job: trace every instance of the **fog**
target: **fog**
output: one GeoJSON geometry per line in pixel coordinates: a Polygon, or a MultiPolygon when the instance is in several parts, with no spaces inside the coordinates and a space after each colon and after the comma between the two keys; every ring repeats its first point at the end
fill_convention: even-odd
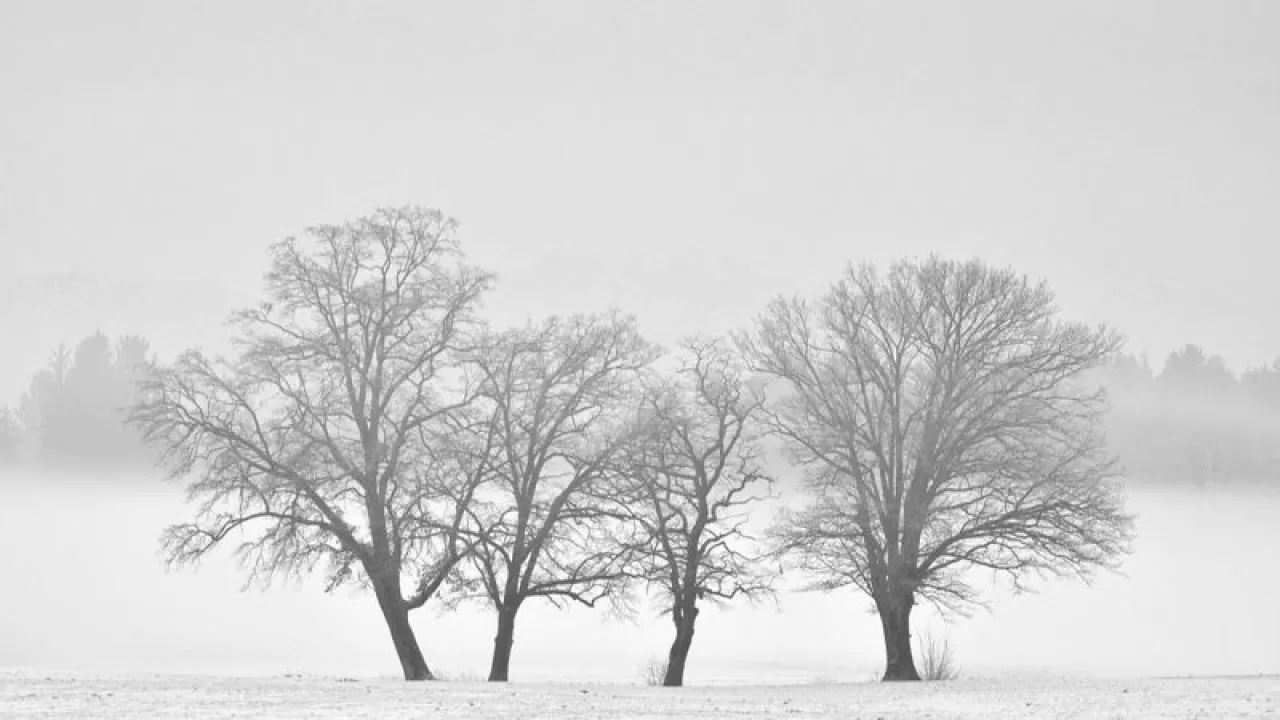
{"type": "MultiPolygon", "coordinates": [[[[316,583],[281,583],[266,591],[238,591],[243,579],[227,553],[218,553],[196,570],[165,571],[156,551],[161,526],[184,517],[180,494],[165,485],[123,492],[92,484],[27,480],[0,485],[0,518],[13,551],[4,554],[0,571],[10,589],[0,597],[0,665],[96,670],[280,675],[287,672],[352,676],[395,676],[398,666],[373,596],[345,590],[325,596],[316,583]]],[[[1109,675],[1255,674],[1280,672],[1280,615],[1274,611],[1280,580],[1270,571],[1280,539],[1280,492],[1273,490],[1210,492],[1141,490],[1130,494],[1132,508],[1139,514],[1137,547],[1121,575],[1100,575],[1093,587],[1065,579],[1038,583],[1039,593],[1012,597],[1003,589],[990,588],[991,610],[952,620],[948,632],[965,673],[972,676],[1040,673],[1109,675]]],[[[851,591],[825,594],[783,592],[778,604],[705,610],[691,660],[689,682],[868,680],[882,671],[883,653],[879,624],[864,596],[851,591]]],[[[666,653],[671,625],[647,610],[630,622],[581,608],[564,612],[535,600],[523,609],[517,629],[512,679],[638,680],[641,667],[666,653]]],[[[494,631],[492,614],[479,604],[442,617],[429,607],[416,614],[415,624],[433,667],[449,676],[482,676],[487,669],[494,631]]],[[[941,620],[928,609],[917,612],[917,633],[945,631],[941,620]]]]}
{"type": "MultiPolygon", "coordinates": [[[[644,333],[668,345],[692,331],[720,332],[746,324],[774,294],[819,294],[847,263],[939,253],[1009,266],[1050,283],[1067,318],[1111,325],[1127,336],[1126,351],[1159,359],[1190,342],[1222,355],[1233,372],[1280,357],[1280,306],[1273,277],[1280,258],[1280,52],[1280,3],[696,3],[413,4],[227,3],[203,6],[130,2],[7,2],[0,28],[0,195],[0,406],[14,406],[55,347],[95,332],[142,334],[163,360],[188,346],[227,349],[227,312],[258,300],[268,244],[318,223],[337,223],[388,205],[427,204],[459,218],[469,259],[499,275],[485,314],[497,322],[616,306],[638,315],[644,333]]],[[[239,593],[242,576],[224,552],[195,569],[166,573],[156,550],[161,528],[189,517],[177,488],[152,478],[54,477],[0,469],[0,664],[147,671],[396,675],[395,657],[373,597],[343,591],[326,597],[313,581],[239,593]]],[[[1275,482],[1161,490],[1165,475],[1137,476],[1128,498],[1138,516],[1137,549],[1119,576],[1039,582],[1034,596],[990,590],[991,608],[950,628],[964,673],[1168,674],[1280,672],[1275,549],[1280,547],[1280,501],[1275,482]]],[[[865,598],[853,592],[782,595],[780,607],[706,609],[693,648],[688,681],[868,679],[884,669],[880,627],[865,598]]],[[[512,671],[515,680],[564,677],[631,680],[670,643],[670,624],[646,611],[634,623],[533,602],[520,612],[512,671]]],[[[482,606],[443,617],[421,610],[414,620],[430,663],[444,674],[484,674],[492,646],[493,618],[482,606]]],[[[926,611],[916,629],[942,626],[926,611]]]]}
{"type": "Polygon", "coordinates": [[[257,301],[267,244],[315,224],[357,217],[383,205],[428,204],[457,217],[471,258],[502,279],[488,309],[499,319],[622,305],[659,341],[740,326],[775,293],[818,292],[846,262],[941,253],[961,258],[974,255],[1048,280],[1073,319],[1114,324],[1154,359],[1194,341],[1242,365],[1280,357],[1273,269],[1280,258],[1280,146],[1275,3],[923,3],[653,3],[631,10],[591,2],[380,5],[219,3],[217,9],[130,0],[9,3],[0,29],[0,80],[10,112],[0,113],[0,187],[7,209],[0,221],[0,397],[14,398],[55,346],[95,331],[141,333],[163,354],[222,343],[227,310],[257,301]]]}

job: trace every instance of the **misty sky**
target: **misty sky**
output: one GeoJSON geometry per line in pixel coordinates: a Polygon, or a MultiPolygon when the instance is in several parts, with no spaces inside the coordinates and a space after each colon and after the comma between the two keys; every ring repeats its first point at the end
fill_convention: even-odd
{"type": "Polygon", "coordinates": [[[1224,355],[1236,369],[1280,356],[1280,306],[1273,280],[1280,244],[1280,6],[1271,2],[856,3],[850,2],[265,3],[65,2],[7,0],[0,10],[0,194],[5,200],[0,219],[0,399],[13,401],[59,340],[70,343],[95,330],[144,333],[164,355],[194,343],[217,345],[227,310],[256,299],[268,244],[313,224],[357,217],[380,205],[427,204],[459,217],[472,259],[501,274],[490,314],[501,320],[619,305],[638,314],[647,333],[666,343],[695,330],[719,331],[745,323],[774,293],[820,293],[846,262],[924,254],[977,255],[1049,280],[1070,316],[1115,324],[1157,363],[1174,347],[1194,341],[1224,355]]]}
{"type": "MultiPolygon", "coordinates": [[[[501,277],[488,311],[497,321],[618,306],[638,314],[645,333],[667,344],[692,331],[722,331],[745,324],[776,293],[821,293],[847,262],[939,253],[962,259],[975,255],[1049,281],[1070,317],[1115,325],[1158,366],[1169,351],[1191,341],[1225,356],[1236,371],[1280,357],[1280,2],[599,2],[76,2],[4,0],[0,12],[0,404],[13,403],[58,342],[73,343],[93,331],[144,334],[165,357],[189,345],[219,346],[229,310],[257,300],[269,244],[313,224],[350,220],[383,205],[429,204],[458,218],[470,257],[501,277]]],[[[345,673],[395,669],[371,600],[278,593],[243,595],[225,557],[204,574],[163,575],[153,549],[161,525],[181,519],[174,498],[146,501],[104,490],[27,498],[15,484],[0,498],[7,538],[42,537],[39,553],[9,553],[0,574],[23,590],[0,599],[1,663],[45,660],[110,665],[126,655],[150,667],[239,667],[257,657],[274,672],[305,657],[334,660],[345,673]]],[[[1275,671],[1275,589],[1253,588],[1222,618],[1220,592],[1272,558],[1274,513],[1253,500],[1147,499],[1131,576],[1008,602],[958,629],[966,663],[1153,673],[1275,671]],[[1209,514],[1199,536],[1184,532],[1197,512],[1209,514]]],[[[801,612],[705,625],[695,655],[745,658],[764,637],[782,664],[810,659],[872,673],[882,661],[879,632],[862,599],[795,599],[801,612]]],[[[540,609],[519,630],[513,676],[528,676],[564,632],[597,647],[579,663],[603,667],[610,637],[622,647],[641,631],[574,624],[540,609]]],[[[431,661],[478,672],[488,659],[492,616],[479,609],[450,626],[430,619],[431,661]]],[[[610,664],[629,677],[644,647],[610,664]]]]}

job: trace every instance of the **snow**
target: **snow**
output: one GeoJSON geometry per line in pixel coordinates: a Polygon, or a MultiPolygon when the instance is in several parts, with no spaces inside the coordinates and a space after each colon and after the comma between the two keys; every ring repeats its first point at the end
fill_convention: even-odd
{"type": "Polygon", "coordinates": [[[414,685],[393,680],[298,676],[265,678],[165,675],[117,675],[19,670],[0,673],[0,717],[91,718],[185,717],[190,718],[414,718],[431,717],[496,719],[501,718],[875,718],[883,719],[1046,718],[1260,718],[1280,716],[1280,676],[1147,679],[1019,678],[963,679],[941,683],[892,684],[868,683],[767,686],[656,688],[615,684],[441,682],[414,685]]]}
{"type": "MultiPolygon", "coordinates": [[[[156,549],[163,526],[190,515],[172,485],[127,491],[105,484],[26,481],[0,477],[0,541],[33,551],[0,554],[0,577],[13,592],[0,593],[0,667],[273,676],[291,672],[311,675],[371,677],[395,672],[398,667],[373,597],[350,590],[325,596],[318,581],[278,583],[267,591],[239,592],[244,575],[224,552],[195,568],[166,573],[156,549]]],[[[1131,491],[1132,509],[1139,514],[1137,552],[1125,560],[1123,575],[1102,574],[1092,586],[1066,579],[1036,582],[1037,593],[1015,597],[991,590],[992,609],[947,624],[921,605],[912,620],[916,632],[947,633],[965,677],[1034,672],[1056,676],[1256,675],[1280,673],[1280,614],[1274,611],[1280,576],[1257,571],[1274,563],[1274,548],[1280,547],[1280,490],[1257,492],[1131,491]],[[1222,612],[1223,588],[1232,589],[1230,612],[1222,612]]],[[[693,685],[860,682],[884,671],[880,625],[863,595],[845,591],[831,594],[783,592],[779,602],[703,609],[687,679],[693,685]]],[[[648,660],[664,656],[671,640],[670,620],[646,609],[633,621],[616,621],[602,611],[531,603],[521,610],[512,669],[516,681],[553,682],[564,679],[633,683],[648,660]]],[[[432,667],[452,676],[487,673],[494,629],[493,611],[476,603],[442,615],[431,607],[414,614],[414,625],[432,667]]]]}

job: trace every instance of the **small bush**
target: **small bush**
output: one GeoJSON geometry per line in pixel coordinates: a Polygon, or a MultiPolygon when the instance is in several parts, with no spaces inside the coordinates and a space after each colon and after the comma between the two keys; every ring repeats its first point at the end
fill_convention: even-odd
{"type": "Polygon", "coordinates": [[[939,638],[931,633],[923,633],[918,637],[916,653],[919,663],[919,671],[923,680],[928,681],[946,681],[955,679],[959,674],[956,664],[953,650],[946,635],[939,638]]]}
{"type": "Polygon", "coordinates": [[[662,686],[667,672],[668,666],[666,661],[651,659],[647,665],[641,670],[641,676],[647,686],[662,686]]]}

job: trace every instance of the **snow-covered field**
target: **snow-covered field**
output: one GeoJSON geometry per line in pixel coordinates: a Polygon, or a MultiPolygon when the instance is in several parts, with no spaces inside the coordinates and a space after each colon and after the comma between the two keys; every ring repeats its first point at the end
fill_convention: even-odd
{"type": "Polygon", "coordinates": [[[664,689],[610,684],[514,684],[502,686],[476,682],[443,682],[413,685],[391,680],[360,680],[337,678],[234,678],[201,676],[42,674],[21,671],[0,673],[0,717],[43,718],[381,718],[485,718],[557,718],[877,718],[881,719],[1024,718],[1280,718],[1280,676],[1243,678],[988,680],[957,680],[944,683],[910,684],[870,683],[664,689]]]}
{"type": "MultiPolygon", "coordinates": [[[[101,485],[20,483],[0,481],[0,539],[21,552],[0,553],[0,718],[260,717],[499,718],[791,717],[876,718],[1280,718],[1280,616],[1273,612],[1280,580],[1263,572],[1280,541],[1280,490],[1241,492],[1135,491],[1131,507],[1140,514],[1138,547],[1120,575],[1103,575],[1092,587],[1074,581],[1044,582],[1040,594],[1017,596],[992,592],[993,608],[942,626],[922,608],[915,626],[920,633],[944,627],[954,646],[962,679],[946,684],[886,685],[864,682],[883,671],[883,649],[878,623],[855,593],[784,593],[779,606],[708,608],[700,624],[685,688],[671,692],[637,685],[645,664],[664,654],[670,641],[670,621],[647,612],[632,622],[609,619],[604,612],[531,605],[521,613],[510,687],[456,681],[412,686],[386,678],[398,668],[372,598],[355,592],[324,595],[313,584],[282,583],[264,593],[238,591],[242,576],[227,557],[213,558],[199,569],[165,573],[156,554],[156,539],[165,523],[186,517],[176,492],[118,489],[101,485]],[[1232,594],[1231,612],[1222,612],[1222,587],[1237,587],[1243,578],[1247,592],[1232,594]],[[1203,677],[1172,680],[1138,679],[1168,675],[1203,677]]],[[[467,678],[487,670],[494,623],[486,608],[466,607],[444,615],[424,610],[414,622],[433,668],[451,678],[467,678]]]]}
{"type": "MultiPolygon", "coordinates": [[[[122,490],[106,484],[0,480],[0,541],[25,551],[0,553],[0,667],[127,673],[155,672],[268,677],[286,674],[375,677],[399,670],[372,597],[348,590],[325,596],[316,582],[277,584],[265,592],[239,592],[244,576],[224,552],[197,568],[165,573],[156,549],[163,525],[189,516],[175,488],[154,483],[122,490]]],[[[923,606],[912,621],[917,632],[946,631],[964,677],[1001,677],[1014,673],[1113,677],[1280,674],[1280,614],[1274,613],[1280,578],[1257,570],[1274,563],[1274,548],[1280,547],[1280,489],[1266,492],[1133,491],[1130,505],[1139,514],[1137,552],[1125,561],[1123,575],[1103,574],[1092,587],[1068,580],[1036,582],[1039,593],[1015,597],[991,590],[992,608],[944,625],[923,606]],[[1230,612],[1223,612],[1223,588],[1242,588],[1231,594],[1230,612]]],[[[866,598],[847,590],[832,595],[784,592],[779,606],[742,604],[703,610],[687,681],[695,686],[864,681],[884,670],[882,634],[866,598]]],[[[664,655],[671,640],[670,620],[645,611],[633,622],[617,622],[601,611],[531,603],[521,611],[512,670],[514,680],[528,682],[588,681],[634,683],[647,662],[664,655]]],[[[494,629],[491,610],[471,604],[444,616],[426,608],[413,618],[431,666],[452,677],[487,673],[494,629]]]]}

